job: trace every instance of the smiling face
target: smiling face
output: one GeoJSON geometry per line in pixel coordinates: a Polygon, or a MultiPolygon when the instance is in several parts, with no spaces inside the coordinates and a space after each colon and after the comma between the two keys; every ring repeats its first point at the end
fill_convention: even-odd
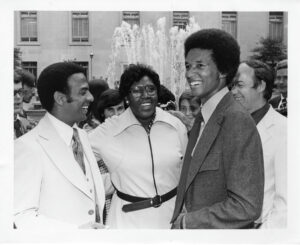
{"type": "Polygon", "coordinates": [[[75,73],[68,78],[68,82],[69,94],[65,97],[67,97],[67,101],[64,105],[64,110],[67,116],[67,123],[72,126],[75,123],[77,123],[86,119],[86,115],[89,104],[93,101],[93,97],[89,91],[89,88],[88,83],[84,74],[82,73],[75,73]]]}
{"type": "Polygon", "coordinates": [[[212,57],[212,51],[210,50],[196,48],[190,50],[187,55],[185,59],[186,74],[186,78],[191,88],[193,95],[200,97],[203,104],[210,98],[225,86],[225,78],[220,79],[220,73],[212,57]]]}
{"type": "Polygon", "coordinates": [[[242,106],[248,110],[251,113],[255,111],[261,107],[264,100],[263,97],[263,91],[260,91],[260,86],[256,88],[254,88],[254,82],[255,76],[254,69],[250,67],[246,64],[242,63],[239,67],[236,75],[234,79],[234,85],[231,91],[235,99],[242,104],[242,106]]]}
{"type": "Polygon", "coordinates": [[[132,111],[135,116],[142,124],[150,122],[155,112],[156,107],[158,102],[157,88],[156,87],[152,81],[148,76],[144,76],[141,80],[132,84],[128,97],[129,105],[132,111]]]}
{"type": "Polygon", "coordinates": [[[180,104],[179,106],[179,110],[189,119],[192,120],[194,118],[190,102],[188,99],[183,99],[180,104]]]}

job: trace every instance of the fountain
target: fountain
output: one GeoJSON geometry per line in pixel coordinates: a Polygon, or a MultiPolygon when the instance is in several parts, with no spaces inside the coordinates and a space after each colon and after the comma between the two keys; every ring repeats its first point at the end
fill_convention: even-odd
{"type": "Polygon", "coordinates": [[[114,87],[114,82],[120,78],[120,74],[117,74],[117,69],[120,69],[120,63],[126,64],[139,63],[143,63],[149,65],[159,74],[161,82],[164,85],[175,94],[177,99],[186,88],[184,60],[184,47],[183,49],[184,39],[192,33],[200,29],[199,25],[195,22],[194,18],[190,18],[189,25],[186,26],[186,30],[180,29],[177,27],[171,27],[168,33],[167,33],[165,28],[166,18],[164,17],[159,19],[158,18],[156,32],[151,25],[144,25],[140,27],[136,25],[132,27],[127,22],[122,22],[121,26],[116,28],[112,40],[112,52],[110,58],[110,63],[107,70],[108,83],[110,87],[114,87]]]}

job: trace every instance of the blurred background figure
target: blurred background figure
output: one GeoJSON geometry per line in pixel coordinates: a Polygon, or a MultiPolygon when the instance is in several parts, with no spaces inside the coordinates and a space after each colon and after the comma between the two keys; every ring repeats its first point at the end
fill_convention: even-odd
{"type": "Polygon", "coordinates": [[[31,73],[25,70],[22,70],[20,74],[21,84],[22,82],[23,94],[23,109],[25,113],[29,110],[30,110],[34,109],[34,103],[36,103],[37,102],[35,88],[36,79],[34,75],[31,73]]]}
{"type": "Polygon", "coordinates": [[[89,105],[87,113],[87,119],[79,123],[79,127],[80,127],[88,131],[97,127],[100,123],[98,119],[99,117],[97,108],[97,104],[101,95],[105,90],[109,89],[109,87],[106,81],[102,79],[95,79],[89,81],[89,90],[92,95],[93,95],[94,99],[94,101],[89,105]]]}
{"type": "Polygon", "coordinates": [[[36,125],[35,122],[29,121],[24,113],[23,108],[23,103],[24,91],[22,86],[21,77],[22,79],[21,73],[14,72],[14,139],[15,139],[21,136],[27,132],[31,129],[36,125]]]}
{"type": "Polygon", "coordinates": [[[281,114],[287,117],[287,109],[288,111],[287,102],[287,82],[288,78],[287,65],[287,60],[282,60],[277,64],[276,69],[276,75],[275,84],[277,87],[278,91],[280,95],[273,98],[269,101],[273,108],[281,114]]]}
{"type": "Polygon", "coordinates": [[[158,100],[158,104],[160,108],[167,111],[172,110],[176,110],[176,104],[175,95],[167,88],[163,85],[160,85],[160,90],[158,100]]]}

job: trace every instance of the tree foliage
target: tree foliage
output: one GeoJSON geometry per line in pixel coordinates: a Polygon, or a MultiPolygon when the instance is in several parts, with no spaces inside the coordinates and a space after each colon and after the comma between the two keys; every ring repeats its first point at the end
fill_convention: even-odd
{"type": "Polygon", "coordinates": [[[272,39],[269,37],[265,38],[261,38],[259,42],[259,45],[252,50],[253,54],[254,53],[251,57],[251,58],[260,60],[268,64],[273,67],[277,64],[280,60],[287,59],[287,51],[285,46],[282,41],[278,40],[272,39]]]}

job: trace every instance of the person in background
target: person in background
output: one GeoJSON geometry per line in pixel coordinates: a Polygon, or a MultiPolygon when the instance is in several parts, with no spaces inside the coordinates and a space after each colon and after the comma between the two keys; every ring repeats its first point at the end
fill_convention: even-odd
{"type": "Polygon", "coordinates": [[[129,229],[137,228],[142,229],[170,229],[170,221],[174,208],[176,189],[180,174],[182,161],[186,146],[187,138],[186,128],[179,120],[157,106],[160,89],[160,80],[158,74],[149,67],[141,64],[135,65],[131,64],[124,72],[121,77],[119,91],[121,98],[125,98],[129,103],[129,107],[121,115],[107,119],[95,129],[90,132],[89,137],[96,159],[102,158],[107,166],[116,191],[113,196],[107,222],[110,228],[129,229]]]}
{"type": "Polygon", "coordinates": [[[195,117],[193,114],[194,108],[192,108],[191,103],[193,96],[191,92],[191,91],[187,90],[189,91],[184,91],[179,98],[179,111],[182,112],[185,117],[184,123],[186,126],[188,130],[189,133],[193,125],[195,117]]]}
{"type": "Polygon", "coordinates": [[[14,139],[18,138],[23,135],[31,129],[34,125],[28,120],[27,119],[23,113],[23,97],[24,93],[21,80],[19,73],[15,72],[14,73],[14,139]]]}
{"type": "Polygon", "coordinates": [[[16,229],[49,230],[84,228],[103,229],[103,211],[105,200],[105,185],[108,192],[113,190],[109,177],[103,182],[93,153],[90,146],[86,132],[77,127],[77,123],[85,119],[89,104],[93,101],[93,97],[89,91],[89,87],[82,67],[70,62],[59,62],[46,67],[40,74],[37,84],[37,90],[42,106],[47,112],[35,128],[15,141],[14,154],[14,221],[16,229]]]}
{"type": "Polygon", "coordinates": [[[25,70],[22,70],[20,75],[21,83],[22,81],[23,95],[23,109],[26,115],[26,113],[29,109],[30,110],[34,109],[34,104],[37,100],[36,101],[35,90],[35,76],[31,73],[25,70]]]}
{"type": "Polygon", "coordinates": [[[158,101],[158,106],[162,109],[166,111],[175,110],[176,110],[176,102],[174,94],[167,88],[163,85],[160,85],[160,89],[158,101]]]}
{"type": "Polygon", "coordinates": [[[83,121],[79,123],[79,127],[83,128],[84,130],[88,131],[95,128],[100,124],[98,111],[97,106],[97,104],[99,100],[100,95],[109,88],[109,87],[106,81],[102,79],[95,79],[90,81],[89,82],[89,89],[94,98],[94,101],[90,103],[89,108],[88,106],[87,116],[86,120],[83,121]]]}
{"type": "Polygon", "coordinates": [[[218,229],[251,228],[261,214],[264,190],[264,172],[262,148],[259,134],[253,120],[248,113],[233,97],[227,87],[232,81],[239,65],[240,49],[236,40],[228,33],[219,29],[203,29],[192,34],[185,40],[184,47],[186,74],[185,75],[193,94],[201,99],[202,107],[196,118],[190,135],[179,182],[175,208],[171,221],[173,229],[218,229]]]}
{"type": "Polygon", "coordinates": [[[264,170],[265,176],[264,197],[262,213],[259,219],[255,221],[255,226],[262,228],[286,228],[287,220],[287,119],[272,108],[268,102],[272,95],[272,91],[274,82],[274,75],[272,69],[266,64],[257,60],[248,60],[242,62],[239,66],[233,85],[231,92],[233,93],[235,99],[243,105],[251,115],[255,121],[261,138],[264,156],[264,170]]]}
{"type": "Polygon", "coordinates": [[[287,117],[288,110],[287,101],[288,101],[287,92],[288,73],[287,68],[287,60],[282,60],[277,64],[276,71],[276,76],[275,83],[280,93],[280,95],[273,98],[269,101],[273,108],[281,114],[287,117]]]}
{"type": "Polygon", "coordinates": [[[97,103],[97,118],[101,124],[102,123],[103,123],[106,119],[116,115],[117,116],[118,116],[124,112],[126,108],[125,100],[121,98],[118,90],[112,89],[108,89],[101,94],[97,103]]]}

